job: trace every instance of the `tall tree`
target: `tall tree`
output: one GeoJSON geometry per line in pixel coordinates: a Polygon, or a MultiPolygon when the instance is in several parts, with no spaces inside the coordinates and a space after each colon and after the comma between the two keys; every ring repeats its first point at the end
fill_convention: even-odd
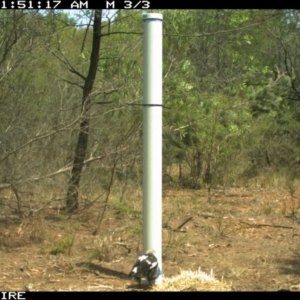
{"type": "Polygon", "coordinates": [[[67,212],[77,212],[79,205],[78,196],[78,192],[82,170],[84,164],[84,160],[86,156],[88,146],[89,128],[89,116],[91,105],[91,95],[93,87],[97,72],[99,60],[100,52],[101,32],[102,10],[95,10],[93,20],[93,28],[92,49],[90,58],[90,62],[88,74],[86,78],[84,78],[84,82],[82,100],[80,124],[80,130],[75,151],[72,170],[67,193],[66,202],[67,212]]]}

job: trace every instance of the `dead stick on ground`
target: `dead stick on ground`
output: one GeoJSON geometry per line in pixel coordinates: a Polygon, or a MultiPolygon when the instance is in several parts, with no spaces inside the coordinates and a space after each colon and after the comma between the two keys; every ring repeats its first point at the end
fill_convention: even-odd
{"type": "Polygon", "coordinates": [[[198,217],[199,216],[206,218],[214,218],[213,214],[211,213],[198,213],[198,217]]]}
{"type": "Polygon", "coordinates": [[[177,228],[175,231],[176,231],[180,230],[183,226],[191,220],[193,219],[193,216],[189,218],[185,221],[179,226],[177,228]]]}
{"type": "Polygon", "coordinates": [[[125,247],[129,254],[131,252],[131,248],[130,248],[124,243],[118,242],[113,243],[116,245],[119,245],[125,247]]]}
{"type": "Polygon", "coordinates": [[[239,221],[240,223],[245,224],[251,227],[270,227],[279,228],[290,229],[294,229],[294,227],[288,226],[279,225],[265,224],[253,224],[242,221],[239,221]]]}

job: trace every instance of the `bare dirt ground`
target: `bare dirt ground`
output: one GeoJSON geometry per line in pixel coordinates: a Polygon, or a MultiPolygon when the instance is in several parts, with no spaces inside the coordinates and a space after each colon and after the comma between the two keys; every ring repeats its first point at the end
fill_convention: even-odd
{"type": "MultiPolygon", "coordinates": [[[[213,272],[216,278],[230,284],[233,290],[246,291],[262,290],[269,291],[283,289],[300,290],[300,216],[298,212],[300,200],[300,191],[274,190],[261,189],[251,190],[239,188],[225,190],[214,190],[212,194],[212,203],[208,204],[206,191],[195,191],[191,190],[177,191],[169,190],[164,192],[163,235],[163,273],[167,278],[176,275],[182,270],[201,270],[207,273],[213,272]]],[[[142,231],[141,208],[141,199],[120,202],[112,198],[97,236],[93,235],[102,206],[93,205],[70,217],[60,213],[59,208],[51,207],[40,211],[24,219],[16,218],[6,204],[15,201],[5,194],[0,197],[0,291],[22,291],[25,285],[32,284],[32,290],[43,291],[118,291],[136,289],[135,285],[127,276],[137,257],[141,252],[142,231]]]]}

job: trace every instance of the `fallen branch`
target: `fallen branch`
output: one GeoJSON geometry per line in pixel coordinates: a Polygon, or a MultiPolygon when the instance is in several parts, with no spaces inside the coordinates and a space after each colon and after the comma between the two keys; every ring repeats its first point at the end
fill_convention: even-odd
{"type": "Polygon", "coordinates": [[[7,189],[11,187],[11,184],[5,183],[1,184],[0,185],[0,190],[7,189]]]}
{"type": "Polygon", "coordinates": [[[214,218],[213,214],[211,213],[198,213],[198,217],[199,216],[203,217],[207,219],[208,218],[214,218]]]}
{"type": "Polygon", "coordinates": [[[124,243],[120,242],[116,242],[113,244],[121,246],[123,246],[126,250],[127,248],[128,254],[131,252],[131,248],[130,248],[124,243]]]}
{"type": "Polygon", "coordinates": [[[290,226],[277,225],[269,224],[253,224],[242,221],[239,221],[240,223],[248,225],[250,227],[270,227],[279,228],[290,229],[294,229],[294,227],[290,226]]]}
{"type": "Polygon", "coordinates": [[[193,219],[193,216],[189,218],[185,221],[179,226],[178,225],[177,229],[173,230],[176,231],[180,231],[181,228],[191,220],[193,219]]]}

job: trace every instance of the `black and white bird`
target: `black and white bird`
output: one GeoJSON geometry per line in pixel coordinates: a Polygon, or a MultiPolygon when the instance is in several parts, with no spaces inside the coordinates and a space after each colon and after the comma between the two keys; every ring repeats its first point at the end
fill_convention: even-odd
{"type": "Polygon", "coordinates": [[[158,261],[155,255],[156,254],[154,250],[149,250],[144,254],[140,256],[139,256],[130,273],[129,276],[130,277],[136,278],[140,283],[141,284],[145,283],[145,279],[146,279],[148,284],[152,284],[161,274],[161,271],[158,265],[158,261]]]}

